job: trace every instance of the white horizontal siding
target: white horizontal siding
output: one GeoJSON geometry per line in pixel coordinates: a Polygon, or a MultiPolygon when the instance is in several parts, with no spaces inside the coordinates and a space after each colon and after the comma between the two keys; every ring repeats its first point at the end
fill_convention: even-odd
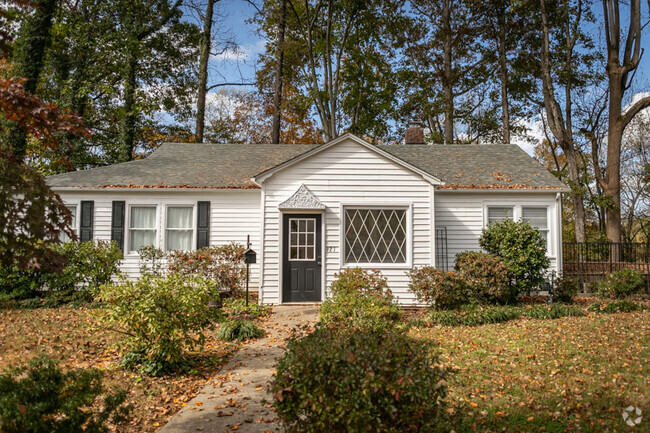
{"type": "Polygon", "coordinates": [[[550,254],[552,269],[557,271],[557,253],[559,246],[558,235],[561,222],[557,217],[555,194],[535,192],[527,193],[508,193],[487,191],[483,193],[452,192],[438,189],[435,194],[435,224],[437,229],[447,227],[447,235],[448,262],[450,269],[454,267],[456,254],[466,251],[480,251],[478,240],[484,227],[484,210],[486,205],[494,203],[510,203],[518,205],[537,205],[550,207],[549,224],[550,228],[549,237],[553,242],[550,254]]]}
{"type": "MultiPolygon", "coordinates": [[[[183,204],[195,206],[198,201],[210,201],[210,246],[219,246],[234,242],[245,245],[247,236],[250,235],[252,249],[260,252],[260,190],[206,190],[198,192],[178,191],[125,190],[124,192],[84,191],[59,191],[64,203],[77,204],[82,200],[94,200],[94,224],[93,235],[94,239],[109,241],[111,237],[112,202],[118,200],[126,201],[127,206],[141,204],[157,205],[161,210],[163,204],[183,204]]],[[[137,254],[127,252],[124,256],[120,268],[129,278],[134,279],[140,276],[140,261],[137,254]]],[[[259,264],[251,265],[250,286],[253,290],[259,287],[259,264]]],[[[157,238],[158,247],[162,246],[163,233],[159,230],[157,238]]],[[[125,233],[125,244],[128,237],[128,229],[125,233]]],[[[193,217],[196,225],[196,212],[193,217]]]]}
{"type": "MultiPolygon", "coordinates": [[[[329,287],[334,278],[334,274],[341,271],[341,205],[381,205],[408,206],[411,210],[412,238],[410,244],[413,266],[432,264],[431,232],[431,186],[419,176],[390,160],[381,156],[350,140],[338,144],[292,166],[278,172],[264,182],[265,201],[263,206],[265,218],[264,229],[262,298],[265,303],[281,303],[281,247],[280,232],[281,214],[277,206],[297,191],[302,182],[327,208],[323,216],[323,270],[325,277],[325,288],[329,287]],[[335,248],[336,252],[327,252],[329,248],[335,248]]],[[[403,304],[414,304],[414,298],[408,290],[408,278],[406,273],[411,267],[393,268],[382,268],[377,266],[387,278],[390,288],[403,304]]]]}

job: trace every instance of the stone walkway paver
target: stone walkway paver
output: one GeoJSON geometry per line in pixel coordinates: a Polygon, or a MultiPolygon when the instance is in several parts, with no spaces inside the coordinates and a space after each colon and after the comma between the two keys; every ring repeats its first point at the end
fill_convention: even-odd
{"type": "Polygon", "coordinates": [[[298,306],[274,306],[273,313],[265,323],[266,337],[252,341],[242,347],[222,369],[219,374],[210,381],[193,400],[189,403],[161,429],[159,433],[182,433],[198,431],[220,433],[237,431],[247,433],[282,432],[275,411],[269,407],[273,397],[267,392],[268,383],[273,373],[277,358],[282,355],[286,337],[290,336],[290,330],[297,326],[316,323],[318,316],[318,305],[302,305],[298,306]]]}

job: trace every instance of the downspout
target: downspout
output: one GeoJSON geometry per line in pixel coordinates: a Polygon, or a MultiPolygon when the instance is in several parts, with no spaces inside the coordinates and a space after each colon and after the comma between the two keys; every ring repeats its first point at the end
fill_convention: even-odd
{"type": "Polygon", "coordinates": [[[561,276],[563,271],[563,254],[562,221],[562,193],[556,193],[556,217],[557,225],[556,223],[558,233],[556,237],[557,241],[557,263],[556,265],[558,273],[558,276],[561,276]]]}

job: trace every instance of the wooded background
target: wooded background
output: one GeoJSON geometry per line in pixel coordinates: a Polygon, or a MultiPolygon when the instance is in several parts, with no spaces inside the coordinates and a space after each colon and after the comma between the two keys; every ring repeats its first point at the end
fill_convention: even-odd
{"type": "Polygon", "coordinates": [[[486,0],[249,0],[250,23],[267,43],[256,61],[256,78],[222,76],[213,59],[242,50],[229,28],[223,0],[16,0],[0,4],[0,75],[1,147],[43,175],[122,162],[143,157],[164,142],[321,143],[350,131],[374,143],[399,144],[409,121],[422,121],[430,144],[497,143],[533,143],[535,157],[571,188],[564,205],[564,240],[650,242],[650,100],[650,85],[639,67],[648,30],[650,2],[603,0],[486,0]],[[19,120],[41,111],[34,105],[17,103],[17,97],[34,97],[46,107],[79,120],[85,131],[66,130],[44,135],[19,120]]]}

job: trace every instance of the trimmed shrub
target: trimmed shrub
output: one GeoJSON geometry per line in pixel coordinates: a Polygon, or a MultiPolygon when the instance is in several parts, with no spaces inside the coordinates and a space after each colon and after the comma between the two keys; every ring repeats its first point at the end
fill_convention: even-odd
{"type": "Polygon", "coordinates": [[[335,280],[332,284],[330,290],[334,297],[344,293],[368,293],[372,294],[389,290],[386,279],[380,271],[374,269],[370,271],[356,267],[354,268],[348,268],[338,274],[335,274],[335,280]]]}
{"type": "Polygon", "coordinates": [[[76,300],[91,301],[94,293],[100,286],[109,282],[112,277],[119,274],[119,264],[123,254],[115,242],[95,241],[86,242],[67,242],[53,246],[52,250],[64,258],[65,264],[61,273],[49,272],[42,272],[36,269],[22,270],[17,268],[7,269],[0,269],[0,292],[4,293],[6,298],[13,299],[24,299],[36,297],[51,296],[55,297],[55,302],[50,301],[50,306],[76,300]]]}
{"type": "Polygon", "coordinates": [[[497,256],[491,254],[480,252],[467,252],[457,254],[455,268],[465,283],[465,296],[470,302],[484,304],[505,303],[512,299],[513,295],[509,284],[508,269],[501,259],[497,256]]]}
{"type": "Polygon", "coordinates": [[[466,282],[458,272],[446,272],[431,266],[422,266],[413,269],[406,274],[410,277],[409,290],[416,295],[417,300],[432,306],[433,308],[442,309],[455,308],[467,302],[465,297],[466,287],[466,282]]]}
{"type": "Polygon", "coordinates": [[[214,298],[214,286],[199,277],[189,277],[176,273],[163,277],[153,277],[146,274],[137,281],[124,281],[120,283],[103,286],[97,299],[106,304],[101,319],[112,328],[125,335],[122,343],[129,352],[123,360],[123,366],[131,368],[141,364],[141,372],[155,376],[184,366],[183,350],[187,348],[202,347],[205,341],[204,330],[213,326],[213,321],[221,319],[222,315],[221,310],[209,306],[209,300],[214,298]]]}
{"type": "Polygon", "coordinates": [[[428,317],[429,324],[436,324],[446,326],[478,326],[488,324],[503,323],[521,317],[521,309],[510,306],[496,306],[492,307],[476,306],[467,306],[456,310],[431,311],[428,317]]]}
{"type": "Polygon", "coordinates": [[[555,301],[568,303],[572,302],[574,297],[580,292],[579,280],[573,276],[565,275],[555,281],[555,286],[553,289],[553,300],[555,301]]]}
{"type": "Polygon", "coordinates": [[[512,295],[516,296],[524,291],[536,288],[544,282],[544,273],[551,263],[546,255],[546,245],[538,230],[533,227],[527,222],[520,221],[516,222],[510,219],[506,219],[492,224],[484,231],[479,240],[480,246],[487,252],[501,258],[508,269],[508,277],[513,288],[512,295]]]}
{"type": "Polygon", "coordinates": [[[110,431],[106,423],[117,424],[124,423],[131,409],[123,405],[128,395],[122,390],[107,392],[101,382],[102,374],[99,370],[91,369],[86,370],[80,369],[63,373],[57,364],[47,357],[39,357],[32,360],[27,367],[12,369],[0,375],[0,430],[4,433],[62,433],[75,432],[102,433],[110,431]]]}
{"type": "Polygon", "coordinates": [[[217,333],[217,338],[223,341],[236,341],[240,342],[244,340],[260,338],[265,335],[265,332],[258,327],[254,321],[243,319],[232,319],[234,320],[229,320],[221,324],[217,333]]]}
{"type": "Polygon", "coordinates": [[[596,302],[588,307],[588,311],[599,313],[612,313],[625,312],[642,311],[648,309],[646,305],[626,300],[618,300],[605,303],[596,302]]]}
{"type": "Polygon", "coordinates": [[[378,333],[367,330],[349,329],[318,325],[314,332],[303,337],[296,335],[289,339],[285,353],[276,366],[277,372],[269,387],[274,396],[274,406],[287,431],[304,433],[317,432],[407,432],[438,431],[443,424],[446,370],[440,367],[439,359],[430,346],[405,334],[392,332],[378,333]]]}
{"type": "Polygon", "coordinates": [[[172,251],[167,254],[169,272],[190,276],[201,276],[207,280],[214,281],[218,290],[223,292],[227,292],[229,296],[239,295],[246,277],[244,258],[245,248],[241,245],[233,243],[217,247],[207,247],[192,252],[180,251],[172,251]]]}
{"type": "Polygon", "coordinates": [[[386,280],[379,271],[369,271],[358,268],[349,268],[338,274],[331,286],[332,297],[323,302],[320,308],[320,320],[325,323],[348,325],[380,331],[393,327],[402,315],[402,310],[394,301],[392,293],[387,286],[386,280]]]}
{"type": "Polygon", "coordinates": [[[599,281],[596,286],[597,290],[597,295],[602,298],[617,299],[622,299],[634,294],[638,293],[643,289],[644,281],[644,277],[641,272],[633,269],[623,269],[611,273],[606,276],[605,280],[599,281]]]}
{"type": "Polygon", "coordinates": [[[529,318],[538,319],[557,319],[563,317],[578,317],[586,315],[583,310],[577,306],[560,304],[553,304],[551,305],[535,305],[523,308],[522,311],[522,315],[529,318]]]}

